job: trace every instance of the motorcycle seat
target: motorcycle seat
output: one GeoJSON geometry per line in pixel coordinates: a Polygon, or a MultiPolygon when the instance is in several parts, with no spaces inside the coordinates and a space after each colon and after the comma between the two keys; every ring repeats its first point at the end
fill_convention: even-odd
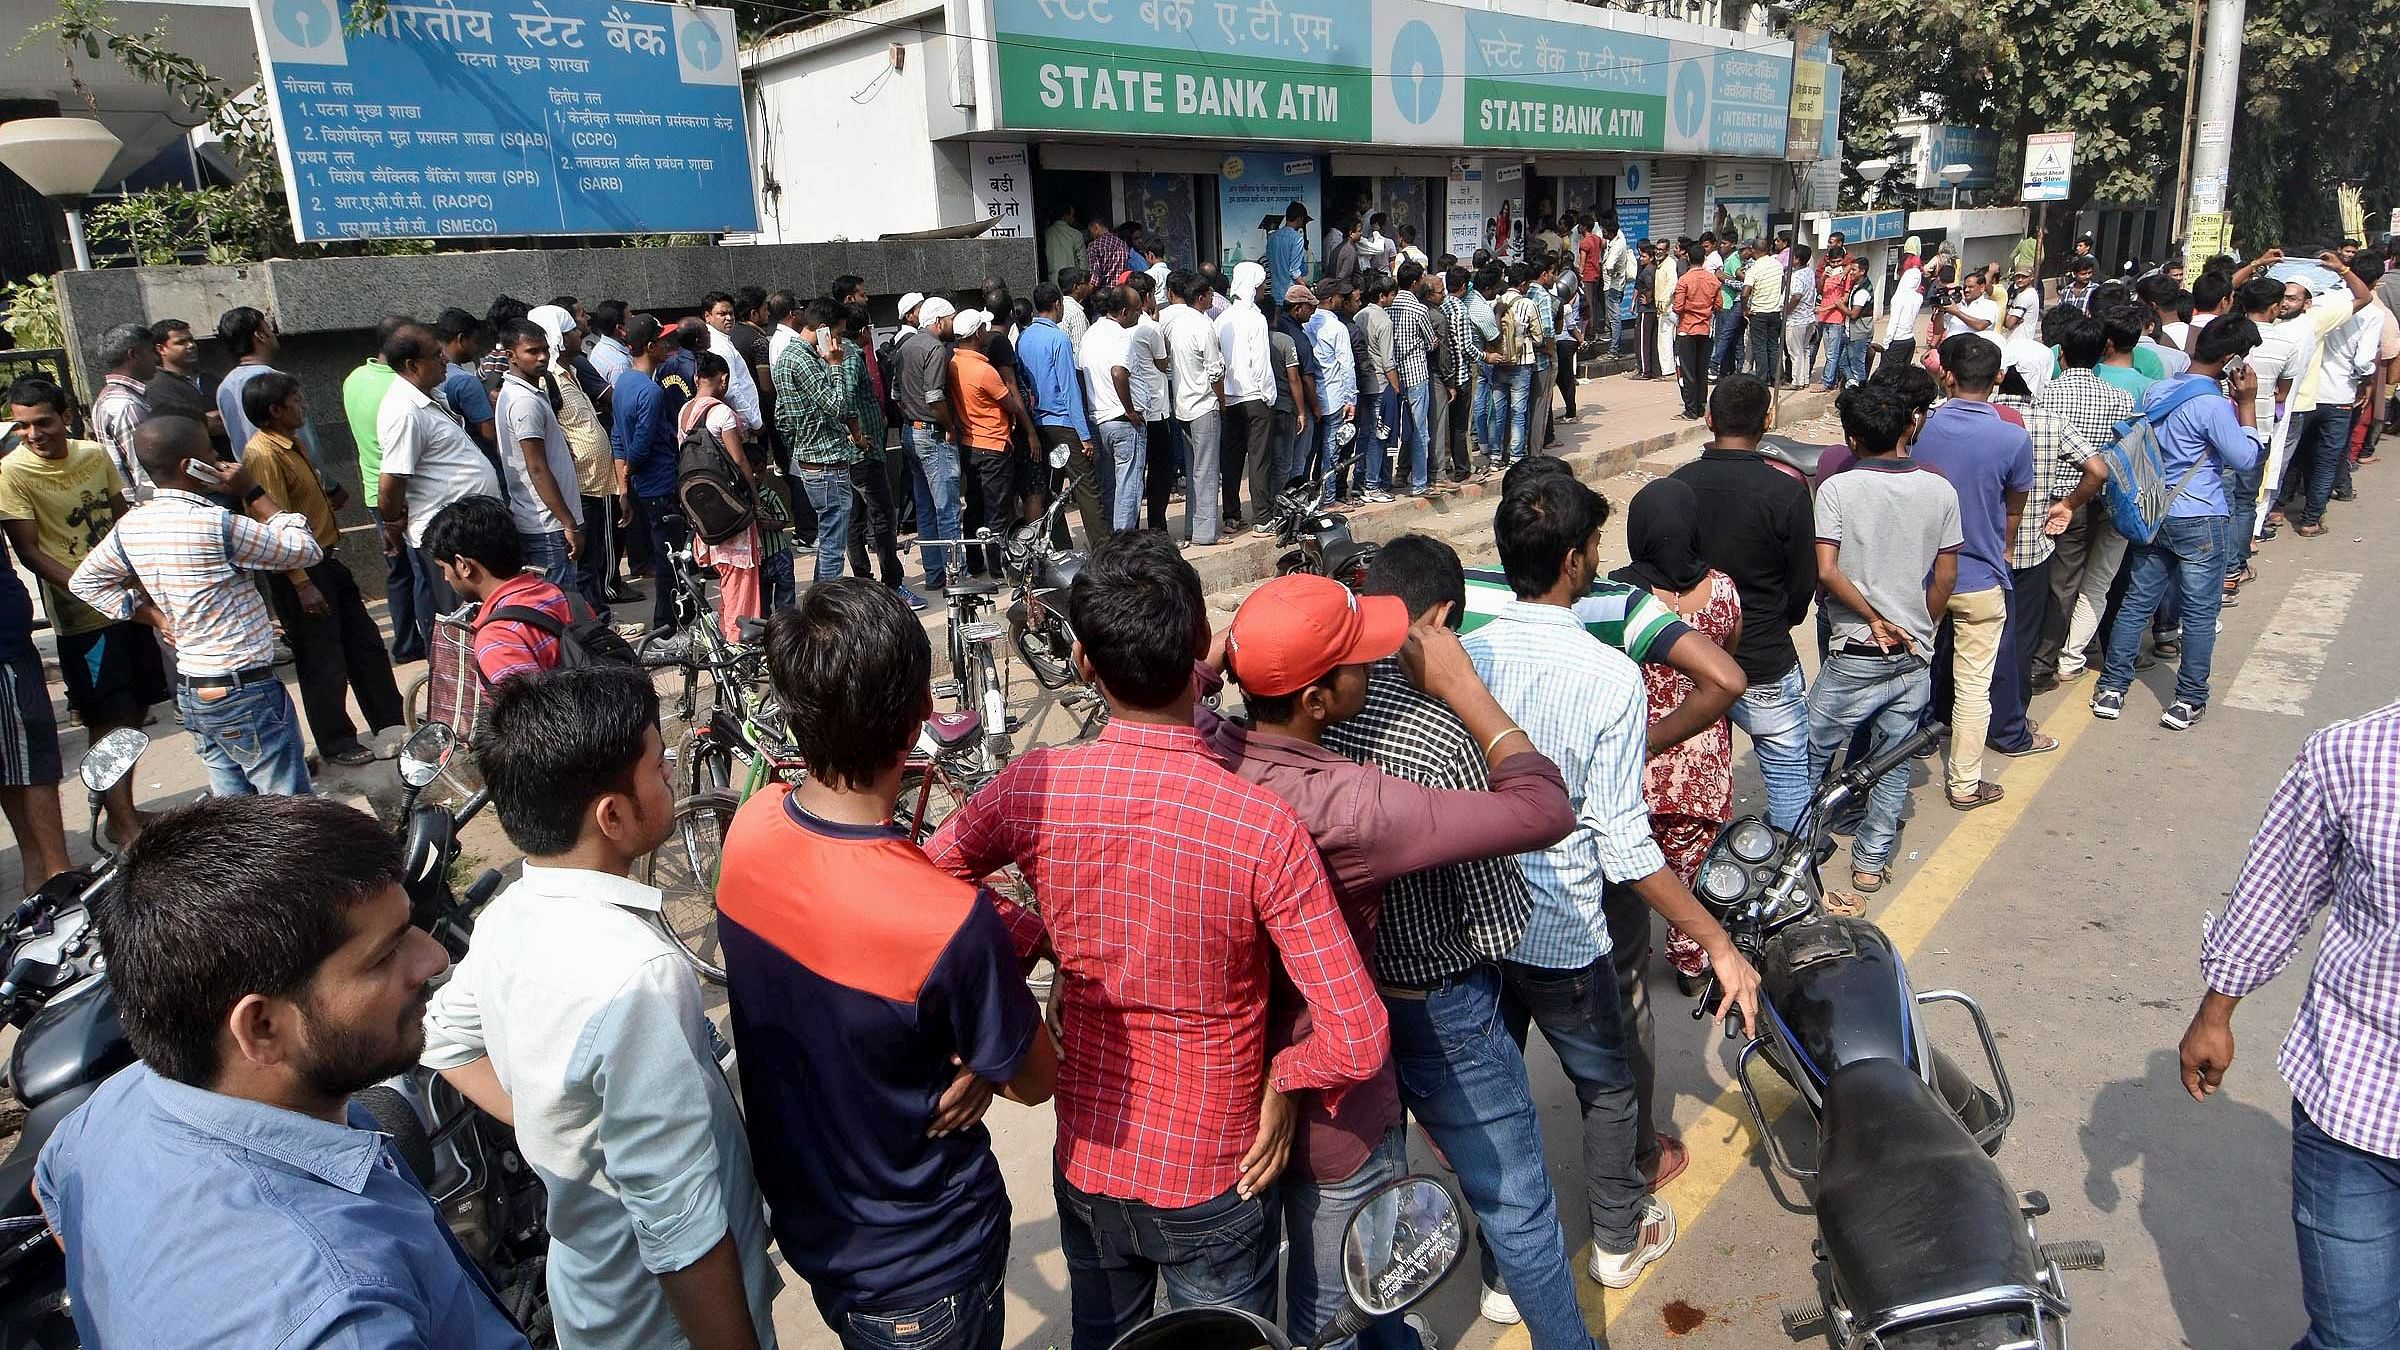
{"type": "Polygon", "coordinates": [[[937,713],[927,719],[925,726],[927,732],[943,750],[954,749],[969,743],[981,730],[980,714],[973,712],[937,713]]]}
{"type": "Polygon", "coordinates": [[[25,1117],[18,1140],[8,1158],[0,1164],[0,1219],[24,1218],[40,1213],[39,1202],[31,1187],[42,1148],[61,1123],[97,1091],[105,1077],[70,1087],[43,1102],[25,1117]]]}
{"type": "Polygon", "coordinates": [[[953,579],[946,588],[947,594],[953,596],[974,596],[995,594],[999,588],[998,583],[988,579],[953,579]]]}
{"type": "Polygon", "coordinates": [[[746,645],[755,645],[763,642],[768,626],[765,619],[744,616],[738,619],[737,632],[740,641],[746,645]]]}
{"type": "Polygon", "coordinates": [[[1823,1241],[1852,1308],[1863,1318],[1910,1304],[1965,1295],[2000,1286],[2033,1285],[2039,1268],[2017,1195],[1941,1098],[1907,1067],[1891,1059],[1854,1061],[1835,1072],[1825,1090],[1816,1207],[1823,1241]]]}

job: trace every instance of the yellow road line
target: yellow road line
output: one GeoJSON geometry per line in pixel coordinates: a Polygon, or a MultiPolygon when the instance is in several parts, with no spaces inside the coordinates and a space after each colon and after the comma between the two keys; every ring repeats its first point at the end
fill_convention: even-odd
{"type": "MultiPolygon", "coordinates": [[[[1958,822],[1906,884],[1874,918],[1904,958],[1912,956],[2013,829],[2033,799],[2094,720],[2088,707],[2089,681],[2070,688],[2041,726],[2061,743],[2057,752],[2011,761],[2005,780],[2007,795],[1999,802],[1976,810],[1958,822]]],[[[1750,1173],[1749,1157],[1759,1141],[1738,1087],[1728,1088],[1681,1132],[1690,1154],[1686,1170],[1660,1193],[1675,1206],[1679,1223],[1678,1246],[1688,1241],[1699,1221],[1736,1173],[1750,1173]]],[[[1658,1266],[1647,1268],[1627,1290],[1609,1290],[1588,1279],[1578,1252],[1575,1281],[1587,1322],[1598,1332],[1631,1303],[1658,1266]]],[[[1761,1075],[1762,1106],[1777,1117],[1794,1098],[1771,1075],[1761,1075]]],[[[1530,1333],[1519,1325],[1501,1329],[1492,1342],[1494,1350],[1530,1350],[1530,1333]]],[[[1918,812],[1944,809],[1937,795],[1943,787],[1937,758],[1932,782],[1916,798],[1918,812]]],[[[1662,1015],[1661,1024],[1680,1026],[1684,1019],[1662,1015]]]]}

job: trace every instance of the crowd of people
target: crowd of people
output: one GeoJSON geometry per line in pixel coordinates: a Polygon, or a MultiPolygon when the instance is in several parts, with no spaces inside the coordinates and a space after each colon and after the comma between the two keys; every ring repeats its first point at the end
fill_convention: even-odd
{"type": "MultiPolygon", "coordinates": [[[[1622,1289],[1673,1248],[1677,1216],[1659,1191],[1689,1160],[1653,1102],[1659,1047],[1647,984],[1655,917],[1686,990],[1714,981],[1717,1016],[1756,1017],[1759,978],[1690,886],[1733,805],[1733,727],[1749,738],[1774,826],[1791,828],[1829,764],[1944,725],[1943,796],[1961,812],[2002,800],[1985,759],[2056,751],[2026,709],[2033,693],[2094,673],[2093,713],[2121,717],[2138,668],[2179,662],[2161,725],[2187,731],[2207,708],[2216,619],[2285,515],[2308,538],[2371,448],[2400,335],[2365,257],[2261,258],[2018,304],[1938,258],[1905,266],[1871,376],[1876,287],[1840,248],[1679,241],[1669,262],[1599,218],[1528,263],[1421,261],[1373,227],[1345,234],[1356,276],[1304,284],[1306,208],[1295,203],[1261,263],[1164,273],[1114,231],[1028,300],[904,296],[899,334],[878,343],[855,278],[824,299],[718,294],[673,327],[610,300],[389,319],[342,399],[382,531],[394,625],[388,650],[342,563],[311,412],[256,310],[218,324],[243,361],[208,400],[190,374],[188,326],[113,331],[85,443],[56,384],[27,378],[7,392],[20,443],[0,464],[0,521],[47,591],[74,707],[93,728],[137,724],[168,687],[222,798],[148,820],[112,801],[124,872],[97,918],[137,1067],[111,1080],[43,1150],[38,1193],[68,1253],[75,1317],[97,1343],[214,1326],[222,1342],[518,1345],[521,1331],[347,1099],[418,1063],[508,1124],[549,1190],[551,1314],[570,1345],[772,1346],[777,1253],[848,1347],[997,1347],[1013,1212],[983,1119],[992,1099],[1056,1104],[1055,1198],[1076,1350],[1108,1350],[1155,1302],[1241,1306],[1312,1340],[1345,1302],[1339,1238],[1358,1197],[1407,1169],[1404,1121],[1418,1122],[1478,1218],[1481,1314],[1555,1350],[1592,1346],[1522,1054],[1537,1026],[1576,1089],[1592,1280],[1622,1289]],[[726,629],[763,615],[770,682],[809,774],[751,797],[728,828],[716,897],[739,1091],[725,1077],[698,984],[633,873],[674,821],[656,694],[634,668],[561,659],[648,571],[654,638],[675,622],[667,554],[686,544],[715,575],[726,629]],[[975,531],[1011,527],[1069,492],[1092,546],[1067,599],[1081,667],[1111,712],[1096,741],[1022,755],[919,847],[891,816],[933,694],[922,595],[994,568],[975,531]],[[527,859],[454,970],[411,920],[389,831],[310,792],[299,721],[275,673],[279,624],[320,753],[356,760],[389,750],[400,716],[392,677],[464,600],[489,695],[474,742],[501,826],[527,859]],[[1541,447],[1551,388],[1567,395],[1593,283],[1671,318],[1707,448],[1626,503],[1627,565],[1602,575],[1607,500],[1541,447]],[[1494,573],[1417,534],[1384,545],[1358,591],[1309,575],[1266,583],[1216,632],[1190,554],[1267,517],[1292,479],[1329,501],[1497,470],[1494,573]],[[2172,497],[2152,539],[2128,540],[2097,501],[2126,423],[2148,422],[2172,497]],[[1784,377],[1836,388],[1842,438],[1809,475],[1763,450],[1784,377]],[[692,465],[749,505],[734,529],[693,538],[692,465]],[[228,1242],[274,1279],[215,1279],[228,1242]],[[897,545],[912,510],[924,575],[910,587],[897,545]],[[1039,901],[1023,907],[981,883],[1007,867],[1039,901]],[[1057,971],[1047,1011],[1025,983],[1039,963],[1057,971]],[[1815,610],[1816,678],[1794,637],[1815,610]],[[1189,534],[1162,528],[1180,479],[1189,534]]],[[[1904,764],[1871,786],[1833,908],[1888,885],[1911,778],[1904,764]]],[[[56,816],[57,750],[40,671],[9,651],[13,748],[56,816]]],[[[66,853],[31,781],[2,795],[35,882],[66,853]]],[[[1385,1316],[1355,1337],[1375,1350],[1418,1346],[1425,1331],[1385,1316]]],[[[2277,963],[2218,945],[2237,998],[2277,963]]],[[[0,586],[0,640],[30,630],[30,604],[0,586]]]]}

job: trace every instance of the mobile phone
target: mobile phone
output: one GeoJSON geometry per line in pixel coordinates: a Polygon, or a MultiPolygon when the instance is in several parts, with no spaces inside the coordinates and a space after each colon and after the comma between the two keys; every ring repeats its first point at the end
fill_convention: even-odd
{"type": "Polygon", "coordinates": [[[221,468],[215,463],[195,458],[187,458],[184,462],[185,472],[194,479],[210,486],[222,486],[225,481],[225,476],[221,468]]]}

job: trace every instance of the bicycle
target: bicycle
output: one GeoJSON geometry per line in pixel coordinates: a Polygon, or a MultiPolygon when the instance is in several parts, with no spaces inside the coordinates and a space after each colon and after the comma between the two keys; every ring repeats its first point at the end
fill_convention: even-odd
{"type": "MultiPolygon", "coordinates": [[[[983,733],[977,748],[985,769],[993,773],[1014,754],[1012,732],[1016,729],[1007,707],[1006,667],[1000,645],[1009,635],[1009,625],[1000,617],[997,596],[1001,583],[987,580],[965,580],[954,576],[946,590],[946,645],[952,673],[948,679],[934,681],[935,697],[950,699],[958,712],[976,714],[981,720],[983,733]]],[[[962,540],[920,539],[918,545],[986,549],[986,556],[998,557],[1002,542],[987,528],[978,530],[975,538],[962,540]]]]}

